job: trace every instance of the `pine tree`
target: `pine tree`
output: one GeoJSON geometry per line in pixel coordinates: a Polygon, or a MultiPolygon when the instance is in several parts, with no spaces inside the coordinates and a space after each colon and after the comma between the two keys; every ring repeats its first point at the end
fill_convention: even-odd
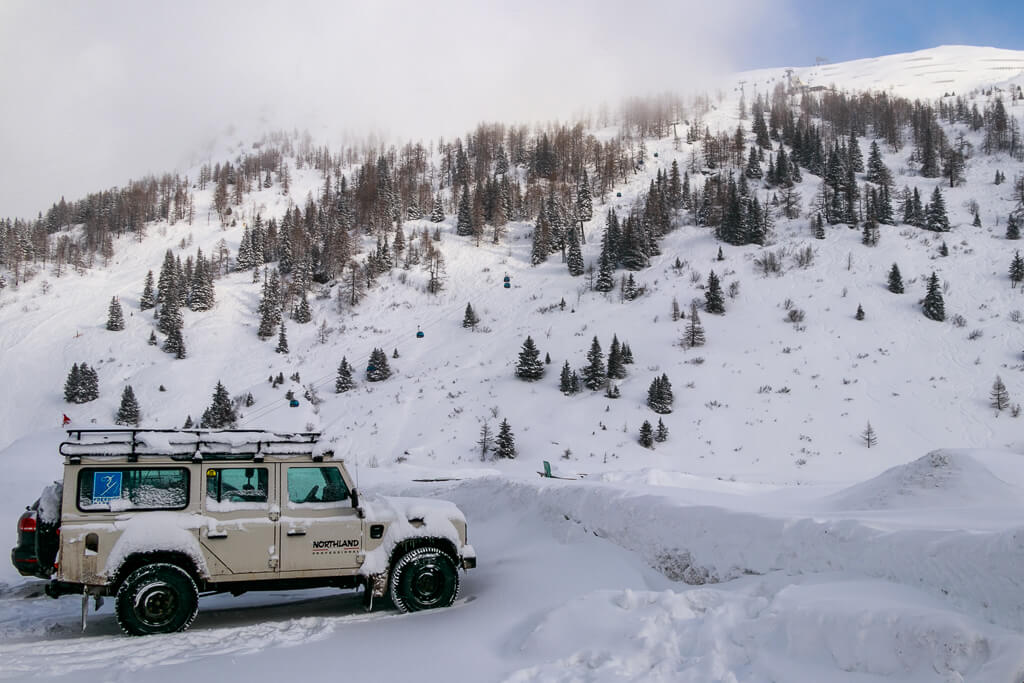
{"type": "Polygon", "coordinates": [[[187,356],[186,348],[182,333],[181,325],[179,324],[171,329],[163,346],[163,350],[168,353],[174,354],[176,359],[183,359],[187,356]]]}
{"type": "Polygon", "coordinates": [[[472,209],[468,185],[463,185],[461,197],[458,204],[456,228],[456,234],[460,236],[471,236],[474,232],[474,228],[472,216],[472,209]]]}
{"type": "Polygon", "coordinates": [[[380,348],[374,348],[370,355],[366,376],[368,381],[373,382],[382,381],[390,378],[391,372],[385,352],[380,348]]]}
{"type": "Polygon", "coordinates": [[[158,345],[158,340],[156,336],[155,331],[151,330],[151,334],[147,341],[148,345],[154,346],[158,345]]]}
{"type": "Polygon", "coordinates": [[[285,325],[283,319],[280,323],[278,343],[275,349],[275,353],[288,354],[289,352],[288,341],[287,341],[285,325]]]}
{"type": "Polygon", "coordinates": [[[602,244],[602,250],[599,262],[599,272],[594,287],[595,290],[601,292],[610,292],[614,287],[614,282],[613,271],[608,253],[602,244]]]}
{"type": "Polygon", "coordinates": [[[82,381],[79,367],[77,363],[74,363],[69,373],[64,386],[64,401],[70,403],[79,403],[78,398],[81,392],[81,385],[82,381]]]}
{"type": "Polygon", "coordinates": [[[116,296],[112,298],[108,308],[108,319],[106,325],[106,329],[112,331],[123,331],[125,323],[122,308],[116,296]]]}
{"type": "Polygon", "coordinates": [[[310,322],[312,318],[311,312],[306,293],[304,289],[301,293],[299,302],[297,306],[293,317],[296,322],[303,324],[310,322]]]}
{"type": "Polygon", "coordinates": [[[861,437],[869,449],[877,444],[877,436],[870,423],[868,420],[866,428],[862,433],[861,437]]]}
{"type": "Polygon", "coordinates": [[[338,368],[335,386],[335,393],[344,393],[354,388],[355,384],[352,375],[352,369],[344,356],[338,368]]]}
{"type": "Polygon", "coordinates": [[[576,204],[577,214],[576,218],[582,223],[590,221],[593,216],[593,205],[587,172],[584,168],[582,179],[577,194],[577,199],[576,204]]]}
{"type": "Polygon", "coordinates": [[[149,270],[147,273],[144,284],[144,288],[140,300],[140,310],[144,311],[155,307],[155,303],[154,280],[153,271],[149,270]]]}
{"type": "Polygon", "coordinates": [[[748,179],[761,179],[763,175],[763,172],[760,164],[756,147],[751,146],[749,153],[747,164],[744,174],[748,179]]]}
{"type": "Polygon", "coordinates": [[[262,297],[258,310],[260,317],[258,332],[259,338],[263,340],[269,339],[273,334],[273,330],[279,328],[281,321],[281,297],[279,277],[277,271],[272,270],[264,285],[262,297]]]}
{"type": "Polygon", "coordinates": [[[681,311],[678,301],[674,296],[672,300],[671,313],[671,320],[676,323],[680,318],[685,316],[681,311]]]}
{"type": "Polygon", "coordinates": [[[182,429],[188,430],[193,428],[194,424],[192,419],[190,415],[187,415],[185,422],[183,424],[182,429]]]}
{"type": "Polygon", "coordinates": [[[625,365],[622,356],[622,348],[617,336],[613,334],[613,338],[610,347],[607,364],[607,377],[611,379],[624,379],[626,375],[625,365]]]}
{"type": "Polygon", "coordinates": [[[529,335],[524,342],[519,357],[515,372],[516,376],[525,381],[535,381],[541,379],[544,373],[544,366],[539,357],[539,351],[531,337],[529,335]]]}
{"type": "Polygon", "coordinates": [[[568,361],[565,361],[560,374],[559,390],[564,394],[569,395],[576,393],[573,381],[573,374],[568,361]]]}
{"type": "Polygon", "coordinates": [[[546,215],[546,211],[542,208],[538,216],[532,236],[531,257],[531,265],[538,265],[546,260],[550,252],[550,227],[546,215]]]}
{"type": "Polygon", "coordinates": [[[923,305],[923,312],[926,317],[932,320],[941,321],[945,320],[944,304],[944,300],[937,276],[933,271],[928,281],[926,294],[923,305]]]}
{"type": "Polygon", "coordinates": [[[645,420],[641,427],[639,435],[639,443],[646,448],[653,448],[654,441],[653,434],[653,428],[649,421],[645,420]]]}
{"type": "Polygon", "coordinates": [[[227,429],[234,428],[237,422],[237,415],[227,390],[219,380],[213,393],[211,405],[204,411],[200,423],[200,428],[215,429],[227,429]]]}
{"type": "Polygon", "coordinates": [[[98,374],[95,369],[90,367],[84,361],[79,365],[80,373],[80,381],[77,403],[85,403],[99,398],[98,374]]]}
{"type": "Polygon", "coordinates": [[[899,294],[904,293],[904,287],[900,271],[897,264],[893,262],[893,264],[888,277],[888,289],[890,292],[899,294]]]}
{"type": "Polygon", "coordinates": [[[664,425],[663,420],[659,418],[657,427],[656,427],[654,435],[654,441],[659,443],[667,441],[669,431],[667,427],[664,425]]]}
{"type": "Polygon", "coordinates": [[[1018,283],[1024,281],[1024,262],[1019,251],[1016,251],[1011,263],[1009,271],[1009,276],[1014,289],[1018,283]]]}
{"type": "Polygon", "coordinates": [[[687,348],[692,348],[704,345],[706,341],[704,329],[700,321],[696,302],[691,302],[689,319],[681,341],[682,345],[687,348]]]}
{"type": "Polygon", "coordinates": [[[866,246],[877,246],[880,236],[880,232],[876,220],[870,219],[864,222],[862,237],[862,243],[866,246]]]}
{"type": "Polygon", "coordinates": [[[480,321],[470,303],[467,303],[463,320],[461,325],[466,328],[475,330],[480,321]]]}
{"type": "Polygon", "coordinates": [[[926,210],[926,221],[925,225],[927,229],[939,232],[944,232],[949,230],[950,226],[943,197],[940,188],[936,186],[926,210]]]}
{"type": "Polygon", "coordinates": [[[939,251],[939,255],[942,257],[948,257],[949,253],[948,247],[945,241],[940,244],[939,251]]]}
{"type": "Polygon", "coordinates": [[[656,377],[652,382],[649,388],[647,398],[647,405],[657,413],[664,414],[671,413],[674,398],[670,382],[666,374],[662,374],[660,378],[656,377]]]}
{"type": "Polygon", "coordinates": [[[606,381],[606,367],[604,361],[603,354],[597,337],[595,336],[592,341],[591,347],[587,354],[587,364],[582,371],[583,382],[584,386],[593,391],[601,389],[604,385],[606,381]]]}
{"type": "Polygon", "coordinates": [[[1011,240],[1020,240],[1020,221],[1015,213],[1011,213],[1007,220],[1006,239],[1011,240]]]}
{"type": "Polygon", "coordinates": [[[435,198],[429,220],[434,223],[440,223],[445,220],[445,216],[441,199],[440,194],[435,196],[435,198]]]}
{"type": "Polygon", "coordinates": [[[1001,378],[997,375],[990,394],[990,405],[997,410],[1001,411],[1008,407],[1010,403],[1010,396],[1001,378]]]}
{"type": "Polygon", "coordinates": [[[570,227],[567,231],[568,235],[567,239],[568,245],[567,265],[570,275],[575,277],[584,274],[585,267],[578,236],[575,227],[570,227]]]}
{"type": "Polygon", "coordinates": [[[725,314],[724,298],[718,278],[712,269],[709,274],[706,287],[705,296],[705,309],[708,313],[719,314],[725,314]]]}
{"type": "Polygon", "coordinates": [[[622,344],[622,361],[624,365],[634,364],[634,360],[631,349],[628,343],[624,342],[622,344]]]}
{"type": "Polygon", "coordinates": [[[514,436],[508,423],[507,419],[503,419],[496,438],[494,451],[495,457],[509,459],[515,458],[517,454],[515,446],[514,436]]]}
{"type": "Polygon", "coordinates": [[[115,418],[115,424],[130,426],[138,426],[141,418],[139,406],[133,390],[131,386],[127,385],[123,391],[120,405],[115,418]]]}
{"type": "Polygon", "coordinates": [[[865,314],[862,307],[859,303],[855,315],[855,320],[861,321],[865,319],[865,314]]]}
{"type": "Polygon", "coordinates": [[[867,164],[866,180],[881,185],[888,185],[891,181],[891,173],[882,160],[880,151],[877,142],[873,140],[871,144],[867,164]]]}

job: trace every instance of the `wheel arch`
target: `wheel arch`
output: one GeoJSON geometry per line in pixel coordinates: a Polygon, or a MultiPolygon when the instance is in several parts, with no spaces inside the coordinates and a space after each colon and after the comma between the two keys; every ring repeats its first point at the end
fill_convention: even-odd
{"type": "Polygon", "coordinates": [[[456,567],[458,567],[459,554],[455,544],[449,539],[441,537],[417,537],[404,540],[396,544],[390,555],[388,567],[388,574],[392,571],[395,565],[404,555],[413,550],[424,547],[435,547],[447,554],[456,567]]]}
{"type": "Polygon", "coordinates": [[[147,551],[134,553],[127,556],[115,571],[109,584],[108,593],[115,594],[128,576],[137,569],[151,564],[164,563],[178,566],[188,574],[196,584],[197,589],[202,590],[204,583],[202,573],[193,558],[183,551],[147,551]]]}

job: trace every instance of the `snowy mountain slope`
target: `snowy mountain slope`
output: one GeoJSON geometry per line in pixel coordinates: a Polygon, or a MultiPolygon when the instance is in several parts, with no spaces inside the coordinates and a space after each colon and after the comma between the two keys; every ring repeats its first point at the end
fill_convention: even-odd
{"type": "MultiPolygon", "coordinates": [[[[244,221],[277,215],[320,185],[319,173],[296,170],[291,199],[266,189],[248,198],[235,228],[205,222],[211,192],[196,193],[196,224],[152,225],[141,244],[122,239],[111,268],[45,278],[0,293],[0,374],[13,398],[0,405],[0,457],[9,476],[0,480],[0,520],[11,524],[44,483],[59,475],[59,418],[66,412],[78,426],[111,423],[124,383],[133,385],[148,426],[175,426],[202,413],[219,378],[235,396],[253,392],[243,426],[320,430],[359,471],[362,487],[405,493],[411,479],[438,476],[473,478],[443,493],[466,510],[482,567],[465,578],[465,603],[449,613],[401,617],[386,613],[363,618],[352,600],[327,593],[256,596],[205,604],[193,633],[124,644],[107,606],[84,637],[73,632],[77,603],[28,598],[37,589],[0,564],[0,677],[21,678],[28,671],[87,680],[130,677],[140,668],[154,680],[228,670],[263,679],[284,671],[323,675],[322,660],[342,651],[375,674],[356,654],[383,639],[399,639],[411,656],[438,656],[438,670],[466,680],[730,680],[937,680],[1012,680],[1024,672],[1020,580],[1021,420],[990,409],[987,396],[997,373],[1017,403],[1024,392],[1021,328],[1012,311],[1024,309],[1024,290],[1010,288],[1006,270],[1016,244],[1003,239],[1013,184],[992,185],[996,168],[1012,179],[1022,167],[1006,157],[977,155],[968,162],[966,184],[945,191],[954,230],[941,236],[906,226],[884,227],[879,247],[864,247],[856,230],[829,228],[825,241],[812,240],[806,218],[778,221],[773,251],[784,250],[785,274],[764,278],[754,263],[760,248],[724,247],[725,261],[715,261],[718,244],[707,229],[684,225],[665,239],[651,268],[635,274],[648,294],[630,303],[592,293],[554,257],[539,267],[529,267],[530,224],[513,224],[506,242],[477,246],[455,235],[451,216],[442,228],[448,280],[439,296],[425,294],[419,268],[385,275],[354,313],[339,314],[331,300],[313,300],[314,323],[288,323],[290,355],[255,337],[260,286],[245,272],[219,279],[214,311],[184,314],[189,357],[180,361],[145,343],[154,322],[137,307],[145,271],[158,268],[165,250],[211,253],[222,238],[236,251],[244,221]],[[616,401],[591,392],[567,398],[557,391],[560,364],[580,367],[595,334],[606,353],[613,334],[630,343],[636,359],[616,401]],[[724,316],[702,315],[709,343],[691,351],[677,345],[684,323],[669,320],[673,297],[687,310],[711,269],[740,288],[724,316]],[[671,378],[676,397],[668,441],[649,451],[635,442],[639,424],[659,417],[643,405],[649,382],[663,372],[671,378]],[[475,444],[483,420],[493,428],[505,417],[512,425],[521,454],[515,462],[481,462],[475,444]],[[85,360],[100,370],[101,398],[86,405],[65,404],[60,391],[71,363],[85,360]],[[925,279],[933,270],[947,283],[946,313],[965,316],[965,326],[928,321],[919,312],[925,279]],[[528,385],[512,377],[515,358],[527,334],[553,359],[543,380],[528,385]],[[399,351],[391,380],[363,383],[361,369],[375,346],[399,351]],[[334,395],[334,373],[344,354],[360,375],[357,390],[334,395]],[[587,473],[587,481],[548,485],[535,479],[543,458],[565,473],[587,473]],[[117,294],[125,307],[126,331],[105,331],[106,303],[117,294]],[[902,269],[907,292],[891,295],[884,283],[893,261],[902,269]],[[801,330],[784,321],[787,298],[807,314],[801,330]],[[477,645],[471,654],[445,650],[449,632],[477,645]],[[460,327],[467,301],[483,319],[476,333],[460,327]],[[814,248],[814,263],[798,269],[791,255],[804,245],[814,248]],[[880,439],[867,450],[858,436],[869,419],[880,439]],[[267,376],[301,374],[301,381],[273,389],[267,376]],[[969,199],[979,202],[983,228],[970,227],[969,199]],[[962,446],[937,466],[926,452],[962,446]],[[301,394],[311,382],[324,401],[316,408],[301,394]],[[318,343],[316,329],[323,319],[333,329],[326,344],[318,343]],[[290,409],[283,395],[291,387],[302,405],[290,409]],[[692,589],[678,580],[725,582],[692,589]],[[943,239],[951,256],[937,257],[943,239]],[[853,319],[858,302],[868,317],[853,319]]],[[[920,87],[963,92],[1013,77],[980,61],[1001,56],[979,48],[954,85],[909,81],[921,63],[897,57],[831,66],[838,87],[920,87]]],[[[584,257],[596,260],[605,208],[626,211],[657,170],[688,161],[691,149],[668,140],[648,140],[649,161],[588,224],[584,257]]],[[[938,182],[907,173],[909,149],[885,156],[899,187],[917,185],[926,198],[938,182]]],[[[713,129],[734,130],[740,93],[732,91],[704,121],[713,129]]],[[[956,57],[951,47],[918,54],[940,64],[956,57]]],[[[395,660],[383,677],[407,676],[412,666],[395,660]]],[[[800,189],[808,206],[818,181],[807,174],[800,189]]],[[[1024,106],[1007,101],[1007,111],[1024,121],[1024,106]]],[[[433,224],[410,221],[409,232],[433,224]]]]}
{"type": "Polygon", "coordinates": [[[739,73],[733,81],[736,86],[742,81],[761,92],[770,92],[776,82],[804,85],[811,88],[822,87],[852,91],[881,91],[913,99],[933,99],[945,93],[964,95],[973,90],[1011,83],[1018,84],[1024,82],[1024,52],[990,47],[949,45],[917,51],[838,63],[803,67],[760,69],[739,73]]]}

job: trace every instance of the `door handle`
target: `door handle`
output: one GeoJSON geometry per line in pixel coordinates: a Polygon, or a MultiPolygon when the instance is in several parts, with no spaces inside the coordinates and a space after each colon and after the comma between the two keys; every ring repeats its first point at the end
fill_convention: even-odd
{"type": "Polygon", "coordinates": [[[212,533],[208,532],[207,537],[209,539],[216,539],[225,538],[229,535],[225,532],[214,532],[212,533]]]}
{"type": "Polygon", "coordinates": [[[306,531],[299,529],[288,530],[287,535],[290,536],[302,536],[306,535],[306,531]]]}

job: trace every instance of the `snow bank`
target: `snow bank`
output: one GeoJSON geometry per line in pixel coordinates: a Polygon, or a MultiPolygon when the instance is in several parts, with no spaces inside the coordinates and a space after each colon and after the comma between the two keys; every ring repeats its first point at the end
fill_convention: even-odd
{"type": "Polygon", "coordinates": [[[792,575],[842,571],[921,588],[967,614],[1013,629],[1024,630],[1024,575],[1007,568],[1024,567],[1024,526],[1014,526],[1014,519],[1001,529],[991,531],[914,528],[890,530],[873,521],[847,517],[819,518],[774,512],[752,513],[708,505],[688,505],[666,495],[629,491],[584,481],[532,483],[493,479],[468,483],[454,489],[451,495],[476,518],[477,510],[536,509],[556,525],[573,525],[641,555],[653,567],[672,579],[697,586],[779,571],[792,575]]]}
{"type": "Polygon", "coordinates": [[[843,490],[831,497],[830,504],[836,510],[884,510],[900,508],[937,508],[1005,505],[1018,507],[1024,497],[1024,491],[998,478],[984,465],[965,451],[937,450],[909,463],[893,467],[874,478],[843,490]]]}
{"type": "Polygon", "coordinates": [[[524,656],[544,662],[515,672],[507,680],[513,683],[532,681],[669,681],[690,682],[754,680],[818,681],[843,679],[920,681],[1013,680],[1021,673],[1023,637],[998,628],[981,626],[935,606],[932,600],[914,589],[875,581],[829,581],[809,585],[791,584],[780,589],[760,580],[741,592],[704,588],[685,591],[595,591],[550,611],[521,643],[524,656]]]}

